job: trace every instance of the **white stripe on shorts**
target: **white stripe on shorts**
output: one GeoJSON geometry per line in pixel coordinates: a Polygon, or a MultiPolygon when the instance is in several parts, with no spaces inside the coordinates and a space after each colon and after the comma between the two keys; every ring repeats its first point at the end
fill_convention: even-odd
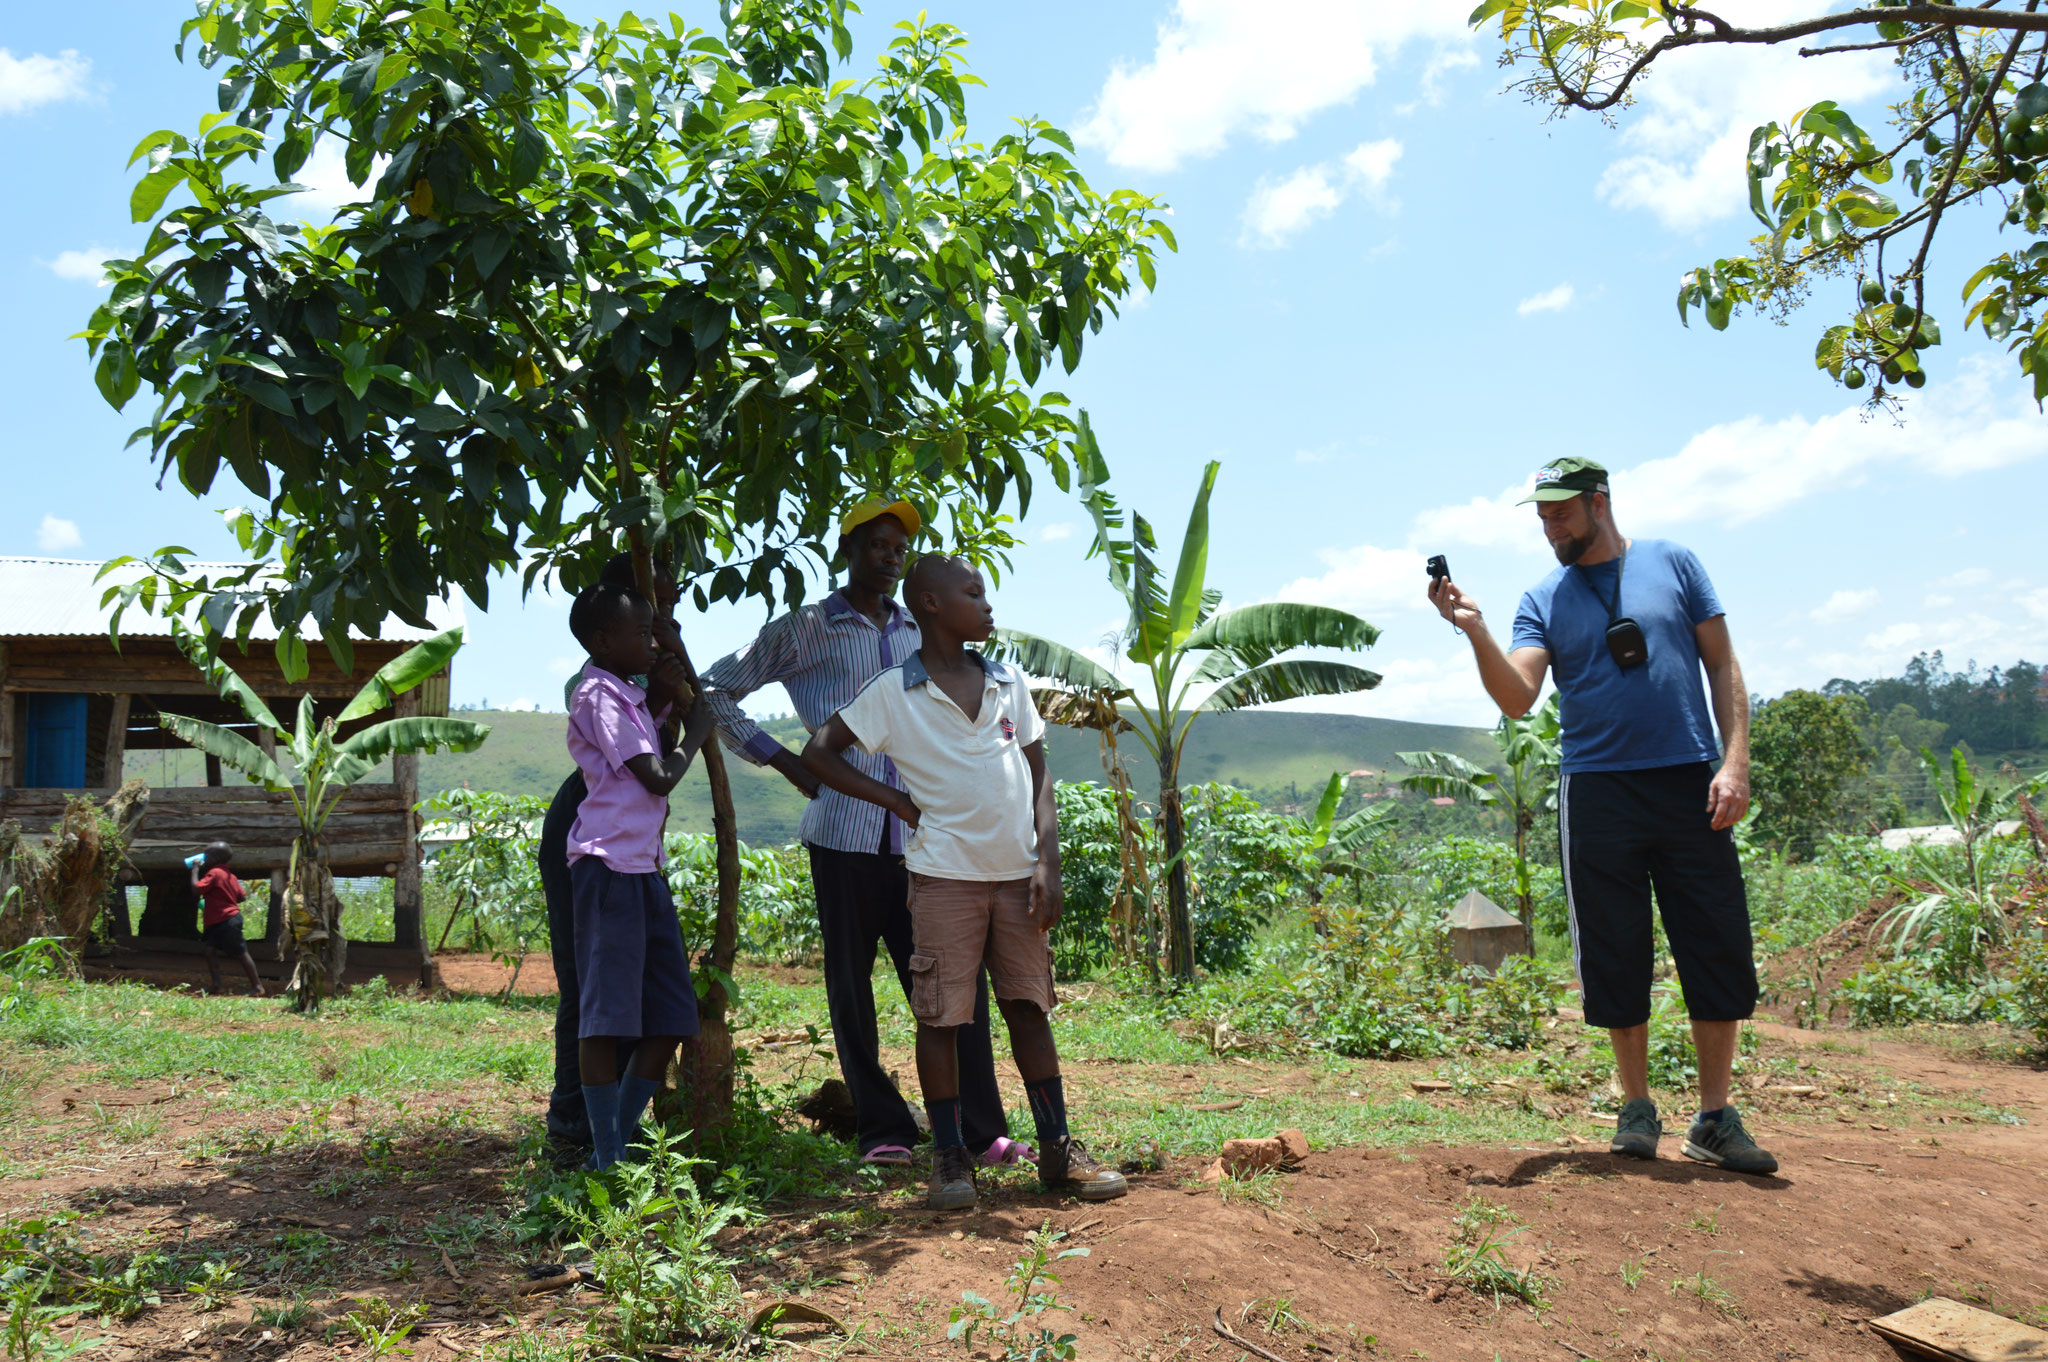
{"type": "Polygon", "coordinates": [[[1583,994],[1584,987],[1580,931],[1572,885],[1572,867],[1569,822],[1569,791],[1570,773],[1560,775],[1558,802],[1562,880],[1568,908],[1568,924],[1574,973],[1583,994]]]}

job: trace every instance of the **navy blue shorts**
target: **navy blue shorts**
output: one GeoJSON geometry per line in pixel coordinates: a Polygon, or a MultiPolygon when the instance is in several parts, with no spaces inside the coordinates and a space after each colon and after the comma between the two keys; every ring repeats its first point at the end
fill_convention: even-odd
{"type": "Polygon", "coordinates": [[[1599,1028],[1630,1028],[1651,1017],[1654,955],[1652,920],[1653,890],[1691,1020],[1709,1022],[1738,1021],[1752,1016],[1759,992],[1741,863],[1730,830],[1713,831],[1707,805],[1712,769],[1704,762],[1634,771],[1566,773],[1559,792],[1559,832],[1574,962],[1582,987],[1585,1022],[1599,1028]]]}
{"type": "Polygon", "coordinates": [[[660,873],[626,874],[615,872],[601,857],[584,855],[570,864],[576,968],[580,998],[579,1037],[695,1036],[699,1029],[698,1010],[670,888],[660,873]]]}

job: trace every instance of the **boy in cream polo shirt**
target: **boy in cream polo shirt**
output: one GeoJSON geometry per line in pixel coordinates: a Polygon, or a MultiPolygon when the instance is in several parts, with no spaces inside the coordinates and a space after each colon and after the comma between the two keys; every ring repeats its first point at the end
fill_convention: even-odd
{"type": "Polygon", "coordinates": [[[935,1144],[927,1204],[936,1210],[972,1207],[978,1197],[961,1127],[955,1030],[973,1015],[979,971],[987,965],[1037,1127],[1042,1185],[1095,1201],[1125,1194],[1123,1175],[1095,1160],[1068,1129],[1058,1059],[1048,1015],[1055,1005],[1049,932],[1062,914],[1062,893],[1054,791],[1042,757],[1043,724],[1020,673],[967,649],[993,633],[993,614],[980,573],[962,559],[926,554],[912,564],[903,593],[921,631],[922,647],[903,663],[884,670],[810,737],[802,760],[822,784],[892,811],[915,833],[905,847],[913,931],[911,1007],[917,1019],[917,1067],[935,1144]],[[866,776],[839,754],[856,743],[867,753],[891,758],[907,792],[866,776]]]}

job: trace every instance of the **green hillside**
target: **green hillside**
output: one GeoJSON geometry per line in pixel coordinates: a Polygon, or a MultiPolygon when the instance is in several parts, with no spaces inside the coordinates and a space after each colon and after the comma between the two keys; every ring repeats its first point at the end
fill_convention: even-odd
{"type": "MultiPolygon", "coordinates": [[[[1274,712],[1210,715],[1198,721],[1184,757],[1183,781],[1239,783],[1271,806],[1312,802],[1333,771],[1387,770],[1398,751],[1440,747],[1490,764],[1497,756],[1488,730],[1412,723],[1350,715],[1274,712]]],[[[420,782],[422,795],[467,783],[472,788],[550,797],[570,768],[564,741],[566,715],[466,710],[462,715],[491,725],[491,736],[477,752],[422,758],[420,782]]],[[[743,839],[755,845],[794,839],[804,800],[780,775],[729,758],[738,822],[743,839]]],[[[1097,739],[1091,734],[1055,727],[1048,737],[1048,760],[1056,779],[1098,782],[1102,777],[1097,739]]],[[[127,773],[161,784],[200,784],[205,780],[197,752],[130,753],[127,773]]],[[[672,797],[673,825],[698,830],[710,829],[709,788],[695,770],[672,797]]],[[[798,721],[790,717],[765,724],[768,731],[792,748],[800,748],[806,734],[798,721]]],[[[1134,769],[1134,781],[1145,798],[1156,794],[1156,778],[1148,769],[1134,769]]],[[[1144,750],[1129,738],[1122,746],[1128,761],[1144,763],[1144,750]]]]}

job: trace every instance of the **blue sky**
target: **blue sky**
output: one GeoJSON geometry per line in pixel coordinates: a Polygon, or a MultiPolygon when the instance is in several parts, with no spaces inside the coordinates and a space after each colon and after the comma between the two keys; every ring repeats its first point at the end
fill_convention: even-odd
{"type": "MultiPolygon", "coordinates": [[[[1675,538],[1697,549],[1717,584],[1755,691],[1896,671],[1918,649],[1945,648],[1951,661],[2048,660],[2048,567],[2039,548],[2048,429],[2000,347],[1962,334],[1959,285],[1995,242],[1987,215],[1956,219],[1927,295],[1948,339],[1900,419],[1867,414],[1812,366],[1813,343],[1850,286],[1828,281],[1786,327],[1747,318],[1726,333],[1680,328],[1672,300],[1679,275],[1752,236],[1740,161],[1750,127],[1832,94],[1870,113],[1896,88],[1889,67],[1869,54],[1808,63],[1787,52],[1714,52],[1660,71],[1615,130],[1587,118],[1552,124],[1503,88],[1492,42],[1463,28],[1470,0],[1364,4],[1345,0],[1128,0],[1118,5],[937,0],[930,9],[973,37],[974,126],[990,137],[1010,114],[1039,114],[1074,131],[1097,189],[1128,185],[1171,201],[1182,251],[1163,260],[1157,290],[1092,341],[1081,369],[1057,385],[1091,410],[1122,495],[1176,541],[1202,463],[1221,459],[1209,571],[1231,600],[1307,599],[1359,610],[1386,631],[1367,663],[1387,676],[1379,692],[1314,706],[1409,719],[1490,722],[1465,646],[1421,601],[1423,557],[1440,551],[1504,631],[1519,593],[1550,566],[1531,509],[1511,506],[1532,469],[1563,453],[1593,454],[1616,470],[1617,514],[1625,533],[1675,538]]],[[[77,330],[95,302],[97,259],[133,248],[127,154],[153,128],[189,129],[213,104],[211,75],[170,55],[186,6],[173,0],[109,0],[93,5],[12,7],[0,29],[0,145],[12,191],[0,213],[5,497],[0,499],[0,553],[102,558],[174,542],[227,557],[217,512],[239,497],[226,478],[204,501],[156,484],[143,451],[122,446],[145,408],[114,414],[97,396],[77,330]]],[[[1119,623],[1117,603],[1083,553],[1083,516],[1045,481],[1021,532],[1029,542],[995,595],[1000,622],[1088,645],[1119,623]]],[[[469,611],[472,643],[456,666],[456,699],[560,707],[560,680],[576,660],[561,599],[504,592],[489,612],[469,611]]],[[[758,608],[726,608],[684,624],[700,659],[740,645],[762,621],[758,608]]],[[[874,3],[856,30],[862,66],[911,7],[874,3]]],[[[1759,20],[1811,7],[1752,0],[1728,11],[1759,20]]]]}

